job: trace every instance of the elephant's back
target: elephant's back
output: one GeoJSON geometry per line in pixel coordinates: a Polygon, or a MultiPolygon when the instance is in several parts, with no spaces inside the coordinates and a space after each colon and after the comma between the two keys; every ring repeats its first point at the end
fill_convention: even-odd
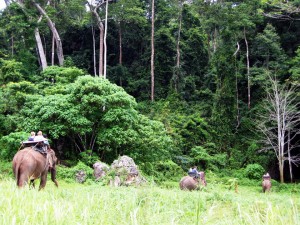
{"type": "Polygon", "coordinates": [[[13,159],[13,167],[36,167],[39,163],[41,166],[45,166],[46,162],[46,158],[40,153],[36,151],[31,147],[27,147],[21,150],[16,153],[13,159]]]}
{"type": "Polygon", "coordinates": [[[271,181],[269,180],[263,180],[262,182],[262,186],[271,186],[271,181]]]}
{"type": "Polygon", "coordinates": [[[198,187],[197,183],[193,178],[189,176],[184,176],[186,177],[183,177],[180,181],[179,185],[181,190],[193,190],[197,188],[198,187]]]}
{"type": "Polygon", "coordinates": [[[31,147],[27,147],[17,152],[15,156],[16,158],[20,157],[39,158],[45,158],[40,152],[36,151],[31,147]]]}

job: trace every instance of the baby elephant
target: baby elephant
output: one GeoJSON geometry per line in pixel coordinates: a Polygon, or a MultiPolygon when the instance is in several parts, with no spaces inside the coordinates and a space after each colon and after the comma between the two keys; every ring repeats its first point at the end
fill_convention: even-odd
{"type": "Polygon", "coordinates": [[[271,178],[269,174],[270,173],[266,173],[264,176],[263,174],[262,189],[265,194],[266,191],[269,192],[271,188],[271,178]]]}

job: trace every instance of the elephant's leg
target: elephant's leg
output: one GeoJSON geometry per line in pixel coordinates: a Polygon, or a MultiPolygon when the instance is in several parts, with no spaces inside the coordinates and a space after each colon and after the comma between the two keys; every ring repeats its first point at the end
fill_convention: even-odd
{"type": "Polygon", "coordinates": [[[27,183],[28,185],[28,179],[29,181],[28,175],[23,173],[24,174],[20,174],[18,179],[17,182],[17,186],[20,188],[26,186],[27,183]]]}
{"type": "Polygon", "coordinates": [[[45,187],[47,180],[47,171],[49,170],[47,170],[43,172],[41,176],[39,190],[43,189],[45,187]]]}
{"type": "Polygon", "coordinates": [[[58,186],[58,182],[56,180],[56,170],[53,166],[53,168],[51,168],[51,179],[54,183],[57,188],[58,186]]]}

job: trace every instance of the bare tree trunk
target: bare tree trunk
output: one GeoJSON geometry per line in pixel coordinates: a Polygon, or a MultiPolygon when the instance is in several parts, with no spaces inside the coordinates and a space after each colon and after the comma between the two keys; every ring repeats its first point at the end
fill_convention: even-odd
{"type": "Polygon", "coordinates": [[[154,19],[155,14],[154,12],[155,0],[152,0],[152,16],[151,33],[151,101],[154,102],[154,52],[154,25],[155,17],[154,19]]]}
{"type": "Polygon", "coordinates": [[[177,42],[176,47],[177,56],[175,57],[177,58],[176,62],[176,66],[179,67],[180,65],[180,40],[181,36],[182,20],[182,5],[181,0],[179,0],[178,5],[179,5],[179,9],[178,20],[179,21],[178,28],[177,42]]]}
{"type": "Polygon", "coordinates": [[[287,149],[288,154],[288,158],[289,166],[290,178],[292,184],[293,181],[293,177],[292,168],[291,159],[290,150],[291,152],[290,146],[291,142],[290,144],[290,130],[288,130],[288,146],[287,144],[288,150],[287,149]]]}
{"type": "MultiPolygon", "coordinates": [[[[104,26],[102,21],[97,11],[102,5],[106,4],[106,10],[108,10],[108,2],[113,1],[111,0],[108,0],[104,1],[98,1],[96,6],[93,5],[88,2],[87,3],[90,9],[91,13],[95,16],[97,23],[97,25],[100,31],[99,48],[99,76],[103,76],[104,74],[103,69],[103,58],[106,60],[106,56],[104,58],[103,56],[104,49],[103,51],[104,45],[104,26]]],[[[106,62],[105,63],[105,71],[106,69],[106,62]]],[[[106,22],[107,24],[107,20],[106,18],[106,22]]],[[[106,74],[106,70],[105,72],[106,74]]],[[[105,77],[106,75],[105,73],[105,77]]],[[[107,12],[106,13],[107,15],[107,12]]]]}
{"type": "Polygon", "coordinates": [[[121,24],[119,21],[119,64],[122,65],[122,33],[121,24]]]}
{"type": "MultiPolygon", "coordinates": [[[[121,24],[119,21],[119,64],[122,65],[122,31],[121,24]]],[[[122,78],[120,75],[119,82],[119,83],[122,88],[122,78]]]]}
{"type": "Polygon", "coordinates": [[[51,57],[51,65],[54,66],[54,62],[55,50],[55,39],[53,34],[52,37],[52,42],[51,57]]]}
{"type": "Polygon", "coordinates": [[[180,40],[181,36],[182,20],[182,5],[181,0],[179,0],[179,14],[178,21],[179,19],[178,33],[176,47],[176,53],[177,51],[176,60],[176,68],[175,72],[174,87],[176,92],[178,91],[178,87],[180,68],[180,56],[181,58],[180,51],[180,40]]]}
{"type": "MultiPolygon", "coordinates": [[[[38,28],[35,28],[34,33],[36,41],[36,45],[37,45],[39,61],[42,68],[43,71],[47,66],[47,62],[45,53],[44,49],[40,35],[39,30],[38,28]]],[[[23,11],[25,11],[25,7],[22,0],[15,1],[23,11]]],[[[40,23],[43,17],[43,15],[40,15],[39,19],[38,19],[37,23],[40,23]]],[[[6,1],[7,6],[11,3],[8,1],[10,0],[6,1]]],[[[48,1],[47,5],[49,3],[48,1]]]]}
{"type": "Polygon", "coordinates": [[[284,163],[282,159],[280,163],[279,161],[279,166],[280,180],[281,183],[284,183],[284,164],[282,163],[284,163]]]}
{"type": "Polygon", "coordinates": [[[95,33],[94,26],[92,26],[92,31],[93,45],[93,61],[94,75],[97,76],[96,61],[96,56],[95,41],[95,33]]]}
{"type": "MultiPolygon", "coordinates": [[[[237,119],[236,132],[237,130],[240,125],[240,115],[239,102],[239,98],[238,85],[237,66],[235,65],[236,69],[235,74],[235,78],[236,94],[236,98],[237,112],[236,119],[237,119]]],[[[240,46],[238,41],[237,43],[237,49],[234,54],[235,58],[235,63],[236,65],[236,56],[240,49],[240,46]]]]}
{"type": "Polygon", "coordinates": [[[246,52],[247,68],[247,80],[248,96],[248,109],[250,109],[251,105],[251,100],[250,85],[250,69],[249,54],[248,42],[246,36],[246,30],[244,26],[244,38],[246,46],[246,52]]]}
{"type": "Polygon", "coordinates": [[[47,14],[44,10],[38,3],[34,2],[35,7],[37,8],[41,15],[45,16],[46,19],[49,27],[51,30],[55,38],[57,50],[57,54],[60,67],[61,66],[63,66],[64,60],[63,50],[62,46],[62,42],[58,33],[57,29],[56,29],[54,24],[47,14]]]}
{"type": "Polygon", "coordinates": [[[47,62],[43,46],[40,35],[39,30],[38,28],[35,28],[35,32],[34,30],[36,42],[38,50],[39,57],[42,69],[43,70],[47,68],[47,62]]]}
{"type": "Polygon", "coordinates": [[[92,8],[91,4],[90,7],[91,11],[95,17],[96,18],[98,27],[100,32],[99,45],[99,76],[103,76],[103,52],[104,34],[104,26],[100,17],[97,12],[97,6],[96,8],[92,8]]]}
{"type": "MultiPolygon", "coordinates": [[[[42,67],[42,71],[43,70],[47,68],[47,61],[46,56],[43,45],[41,39],[40,35],[39,30],[38,28],[35,28],[35,36],[38,50],[40,61],[42,67]]],[[[40,23],[43,17],[42,15],[41,15],[38,20],[37,23],[40,23]]]]}
{"type": "Polygon", "coordinates": [[[104,39],[104,73],[103,73],[105,80],[106,78],[106,73],[107,57],[107,46],[106,42],[107,36],[107,28],[108,12],[108,0],[106,0],[106,7],[105,20],[105,24],[104,39]]]}
{"type": "Polygon", "coordinates": [[[100,28],[100,32],[99,47],[99,76],[103,76],[103,55],[104,39],[104,32],[103,28],[104,30],[103,26],[101,30],[100,28]]]}
{"type": "Polygon", "coordinates": [[[218,32],[216,26],[214,30],[213,43],[213,53],[215,53],[217,48],[217,38],[218,32]]]}

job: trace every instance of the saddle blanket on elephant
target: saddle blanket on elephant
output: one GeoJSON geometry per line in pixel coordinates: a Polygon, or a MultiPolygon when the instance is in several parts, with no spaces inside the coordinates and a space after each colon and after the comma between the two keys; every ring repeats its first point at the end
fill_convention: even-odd
{"type": "Polygon", "coordinates": [[[200,175],[196,172],[188,172],[188,174],[191,178],[192,177],[198,178],[199,176],[200,175]]]}
{"type": "Polygon", "coordinates": [[[44,155],[48,153],[47,152],[48,147],[45,143],[38,141],[23,141],[22,143],[22,147],[32,147],[32,149],[44,155]]]}

